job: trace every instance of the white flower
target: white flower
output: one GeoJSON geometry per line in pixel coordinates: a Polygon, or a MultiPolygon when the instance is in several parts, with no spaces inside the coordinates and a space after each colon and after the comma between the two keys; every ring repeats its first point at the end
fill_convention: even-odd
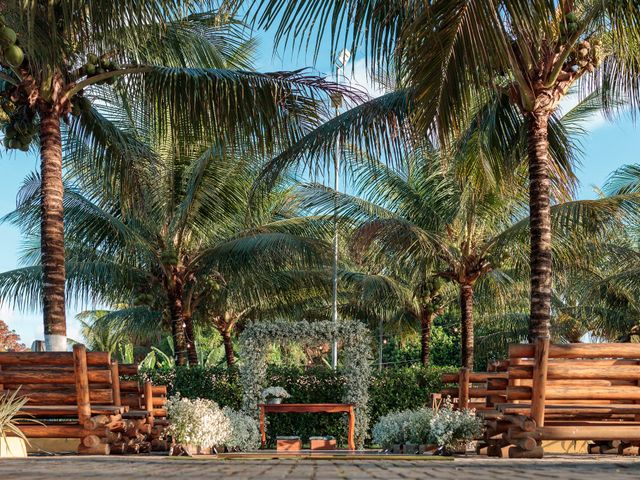
{"type": "Polygon", "coordinates": [[[232,450],[248,451],[255,450],[260,446],[260,435],[258,423],[255,419],[227,407],[222,410],[230,422],[231,428],[231,435],[224,445],[228,448],[232,450]]]}
{"type": "Polygon", "coordinates": [[[270,387],[263,390],[261,394],[263,401],[269,398],[279,398],[283,399],[290,398],[290,395],[284,388],[277,386],[273,387],[270,387]]]}
{"type": "Polygon", "coordinates": [[[228,440],[231,433],[231,422],[215,402],[204,399],[188,399],[177,396],[170,398],[167,402],[167,412],[170,422],[168,433],[176,443],[204,447],[212,447],[223,444],[228,440]]]}

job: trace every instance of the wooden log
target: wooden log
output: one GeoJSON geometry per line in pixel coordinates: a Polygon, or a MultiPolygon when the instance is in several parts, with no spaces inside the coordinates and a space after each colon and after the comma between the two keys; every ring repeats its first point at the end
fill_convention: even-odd
{"type": "MultiPolygon", "coordinates": [[[[87,371],[87,357],[86,346],[76,343],[73,347],[73,360],[76,383],[76,398],[78,409],[78,420],[81,425],[91,417],[91,404],[87,371]]],[[[54,405],[62,402],[53,402],[54,405]]]]}
{"type": "MultiPolygon", "coordinates": [[[[91,403],[100,404],[112,404],[113,400],[112,391],[104,389],[96,390],[88,390],[83,393],[81,386],[81,390],[61,392],[46,392],[42,391],[36,392],[31,392],[27,395],[28,401],[27,405],[70,405],[75,404],[80,406],[80,396],[82,396],[83,414],[84,415],[83,422],[91,413],[91,403]]],[[[12,390],[2,390],[0,393],[12,393],[12,390]]],[[[88,387],[88,382],[84,385],[88,387]]]]}
{"type": "Polygon", "coordinates": [[[29,438],[82,438],[88,435],[95,434],[101,436],[106,436],[107,432],[107,428],[103,431],[99,429],[93,430],[85,430],[81,425],[58,424],[39,425],[37,424],[21,424],[17,427],[29,438]]]}
{"type": "Polygon", "coordinates": [[[640,440],[640,427],[637,425],[620,425],[607,421],[605,425],[577,425],[559,426],[551,425],[542,427],[538,429],[540,438],[546,440],[608,440],[612,439],[633,440],[640,440]]]}
{"type": "Polygon", "coordinates": [[[113,454],[125,454],[126,452],[126,444],[123,442],[117,442],[110,445],[110,453],[113,454]]]}
{"type": "Polygon", "coordinates": [[[535,362],[533,372],[532,403],[531,412],[531,416],[537,426],[544,426],[545,403],[547,384],[547,371],[550,343],[549,336],[545,337],[538,337],[535,342],[535,362]]]}
{"type": "Polygon", "coordinates": [[[89,448],[94,447],[102,443],[106,443],[101,440],[101,438],[96,435],[91,434],[93,435],[88,435],[82,438],[81,441],[82,445],[89,448]]]}
{"type": "MultiPolygon", "coordinates": [[[[610,361],[600,363],[600,361],[592,365],[573,365],[572,363],[560,364],[550,361],[548,368],[548,380],[573,379],[587,380],[592,379],[627,380],[632,381],[640,377],[640,365],[611,365],[610,361]]],[[[510,378],[519,378],[523,379],[532,378],[533,369],[532,366],[514,366],[509,371],[510,378]]]]}
{"type": "Polygon", "coordinates": [[[460,369],[459,386],[459,391],[458,395],[459,401],[458,405],[460,409],[464,409],[468,408],[469,398],[469,389],[470,387],[469,383],[470,376],[470,372],[469,368],[464,367],[460,369]]]}
{"type": "Polygon", "coordinates": [[[509,383],[507,378],[489,378],[487,381],[487,390],[499,390],[506,391],[508,384],[509,383]]]}
{"type": "MultiPolygon", "coordinates": [[[[40,366],[47,370],[47,366],[65,366],[72,367],[74,364],[74,358],[72,353],[68,352],[0,352],[0,365],[5,366],[40,366]]],[[[110,356],[109,352],[88,352],[86,356],[86,361],[88,366],[103,366],[110,364],[110,356]]]]}
{"type": "Polygon", "coordinates": [[[157,422],[156,417],[166,417],[167,415],[166,409],[154,409],[153,412],[154,419],[154,423],[157,422]]]}
{"type": "Polygon", "coordinates": [[[110,366],[113,401],[114,405],[118,406],[122,405],[121,400],[120,379],[118,362],[112,361],[110,366]]]}
{"type": "Polygon", "coordinates": [[[90,447],[85,446],[82,444],[79,445],[78,450],[78,454],[83,455],[110,455],[110,445],[105,443],[100,443],[100,444],[90,447]]]}
{"type": "Polygon", "coordinates": [[[150,412],[153,412],[154,408],[153,399],[152,386],[151,382],[147,381],[144,384],[144,391],[145,409],[150,412]]]}
{"type": "Polygon", "coordinates": [[[535,448],[528,450],[523,449],[517,446],[514,446],[509,449],[509,458],[519,459],[538,459],[543,458],[544,454],[544,449],[540,446],[536,446],[535,448]]]}
{"type": "Polygon", "coordinates": [[[527,451],[533,450],[538,446],[537,443],[536,439],[535,439],[531,437],[525,437],[527,438],[515,439],[511,442],[516,446],[523,450],[529,450],[527,451]]]}
{"type": "Polygon", "coordinates": [[[608,387],[604,386],[596,388],[588,387],[571,387],[548,385],[546,399],[551,400],[640,400],[640,387],[636,386],[614,386],[608,387]]]}
{"type": "Polygon", "coordinates": [[[137,375],[138,373],[138,365],[136,364],[120,364],[119,367],[120,375],[133,376],[137,375]]]}
{"type": "MultiPolygon", "coordinates": [[[[610,358],[633,359],[640,359],[640,344],[628,343],[576,343],[572,344],[556,344],[550,345],[549,352],[549,358],[583,359],[594,358],[610,358]]],[[[533,358],[534,354],[534,344],[516,344],[509,346],[509,357],[520,357],[533,358]]]]}
{"type": "MultiPolygon", "coordinates": [[[[75,385],[75,375],[73,371],[60,373],[44,371],[24,370],[20,370],[8,371],[0,372],[0,390],[3,383],[8,385],[13,384],[17,385],[30,384],[34,384],[43,386],[60,385],[75,385]]],[[[107,383],[109,380],[109,372],[98,370],[88,370],[87,377],[90,383],[107,383]]]]}
{"type": "Polygon", "coordinates": [[[170,446],[168,441],[160,439],[154,439],[151,441],[151,445],[152,451],[168,451],[170,446]]]}
{"type": "Polygon", "coordinates": [[[152,385],[152,392],[154,396],[161,396],[166,397],[167,395],[167,387],[164,385],[152,385]]]}
{"type": "Polygon", "coordinates": [[[511,425],[516,427],[525,432],[531,432],[535,431],[536,427],[536,422],[531,418],[526,416],[520,415],[504,415],[503,420],[511,425]]]}
{"type": "Polygon", "coordinates": [[[138,382],[136,381],[121,381],[120,383],[120,387],[122,391],[132,392],[136,392],[136,393],[140,391],[140,386],[138,382]]]}

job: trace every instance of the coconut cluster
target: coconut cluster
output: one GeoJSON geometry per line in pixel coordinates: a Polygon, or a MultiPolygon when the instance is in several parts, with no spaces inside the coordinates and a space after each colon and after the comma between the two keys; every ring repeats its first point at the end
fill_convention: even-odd
{"type": "Polygon", "coordinates": [[[561,34],[565,37],[569,37],[569,36],[574,34],[578,29],[578,18],[574,12],[569,12],[564,14],[560,25],[561,30],[561,34]]]}
{"type": "MultiPolygon", "coordinates": [[[[100,57],[94,54],[89,54],[87,57],[87,61],[83,67],[84,73],[87,77],[91,77],[113,71],[117,70],[121,67],[117,63],[110,60],[104,56],[100,57]]],[[[114,76],[99,82],[97,84],[113,84],[114,80],[114,76]]]]}
{"type": "Polygon", "coordinates": [[[589,39],[578,42],[571,54],[568,60],[570,68],[574,73],[582,69],[585,69],[592,73],[601,64],[603,57],[603,51],[602,42],[597,39],[589,39]]]}
{"type": "Polygon", "coordinates": [[[28,151],[29,147],[38,131],[37,126],[33,123],[33,119],[21,110],[16,110],[10,115],[8,124],[4,127],[4,146],[8,149],[15,149],[24,151],[28,151]]]}
{"type": "Polygon", "coordinates": [[[4,20],[0,17],[0,46],[2,49],[2,57],[7,64],[14,67],[20,66],[24,60],[24,52],[17,44],[17,36],[15,31],[9,27],[5,25],[4,20]]]}

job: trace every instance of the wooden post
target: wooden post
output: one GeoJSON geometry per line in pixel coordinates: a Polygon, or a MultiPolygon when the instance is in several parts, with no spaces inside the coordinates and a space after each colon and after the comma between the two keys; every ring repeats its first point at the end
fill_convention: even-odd
{"type": "Polygon", "coordinates": [[[259,424],[261,436],[261,445],[262,449],[266,449],[266,440],[265,419],[265,414],[264,405],[260,405],[259,408],[260,409],[259,414],[259,424]]]}
{"type": "Polygon", "coordinates": [[[82,424],[91,417],[91,408],[87,368],[87,364],[86,347],[81,344],[75,344],[73,347],[73,353],[74,369],[76,384],[76,394],[78,410],[78,419],[81,426],[82,424]]]}
{"type": "Polygon", "coordinates": [[[353,406],[349,406],[349,416],[348,437],[348,441],[349,449],[353,451],[356,449],[355,444],[354,438],[355,430],[355,411],[353,406]]]}
{"type": "Polygon", "coordinates": [[[154,424],[155,411],[153,403],[153,387],[151,381],[146,381],[144,384],[145,409],[150,412],[149,422],[150,426],[154,424]]]}
{"type": "Polygon", "coordinates": [[[114,404],[116,406],[121,406],[121,398],[120,383],[118,361],[113,361],[110,366],[113,396],[114,404]]]}
{"type": "Polygon", "coordinates": [[[469,401],[470,375],[470,370],[465,367],[460,369],[459,380],[459,386],[458,405],[459,409],[464,409],[468,407],[469,401]]]}
{"type": "Polygon", "coordinates": [[[532,404],[531,409],[531,416],[536,423],[537,428],[544,426],[546,388],[550,340],[548,336],[546,337],[538,337],[535,341],[535,356],[533,372],[532,404]]]}

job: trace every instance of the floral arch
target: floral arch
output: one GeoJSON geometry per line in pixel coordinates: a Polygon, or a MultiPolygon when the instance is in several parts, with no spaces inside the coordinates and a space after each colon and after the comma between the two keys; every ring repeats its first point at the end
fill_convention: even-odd
{"type": "Polygon", "coordinates": [[[307,347],[332,342],[336,339],[342,342],[344,354],[344,365],[339,369],[344,379],[346,388],[342,402],[354,404],[356,413],[355,441],[358,448],[362,448],[367,432],[369,419],[368,414],[369,387],[371,374],[370,334],[366,326],[357,321],[341,321],[337,325],[330,321],[309,322],[304,320],[296,322],[277,320],[266,322],[253,322],[240,334],[240,350],[242,361],[240,368],[240,378],[243,391],[243,410],[248,414],[257,415],[259,399],[266,382],[267,364],[266,358],[269,345],[274,344],[284,345],[295,341],[307,347]]]}

